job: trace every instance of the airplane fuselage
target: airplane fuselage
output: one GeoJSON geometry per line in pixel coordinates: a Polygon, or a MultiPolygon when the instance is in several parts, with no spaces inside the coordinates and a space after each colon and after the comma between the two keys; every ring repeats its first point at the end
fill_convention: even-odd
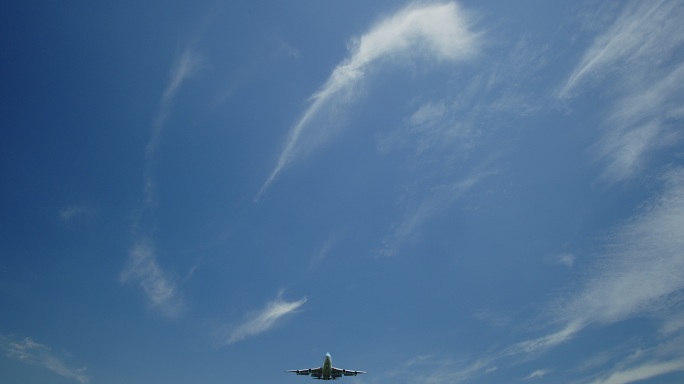
{"type": "Polygon", "coordinates": [[[334,379],[332,376],[332,366],[331,355],[327,352],[322,368],[322,378],[323,380],[327,380],[334,379]]]}

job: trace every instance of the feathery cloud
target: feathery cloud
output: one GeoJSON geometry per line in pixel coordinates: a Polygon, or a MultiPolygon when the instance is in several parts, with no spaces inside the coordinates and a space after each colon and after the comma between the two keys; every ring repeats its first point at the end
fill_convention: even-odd
{"type": "Polygon", "coordinates": [[[97,214],[97,208],[90,204],[84,203],[79,204],[75,204],[66,206],[60,209],[59,213],[60,217],[64,223],[69,223],[80,218],[85,219],[91,218],[97,214]]]}
{"type": "Polygon", "coordinates": [[[43,344],[38,343],[27,337],[20,341],[16,341],[9,337],[0,336],[0,348],[7,357],[21,361],[25,363],[38,365],[51,371],[61,376],[75,380],[82,384],[87,384],[90,379],[85,373],[86,368],[71,368],[65,365],[63,361],[53,354],[50,348],[43,344]]]}
{"type": "Polygon", "coordinates": [[[579,292],[564,303],[559,304],[553,316],[563,325],[561,330],[538,338],[518,343],[508,348],[503,355],[535,352],[564,343],[590,324],[608,325],[643,313],[665,311],[682,301],[682,297],[672,296],[684,288],[684,239],[681,235],[681,230],[684,226],[684,169],[673,169],[665,175],[665,186],[663,192],[649,203],[642,211],[614,232],[604,254],[597,264],[595,270],[579,292]]]}
{"type": "Polygon", "coordinates": [[[681,4],[662,0],[649,2],[633,2],[625,7],[624,11],[612,25],[604,33],[597,37],[582,59],[558,93],[558,97],[565,98],[571,96],[571,92],[580,85],[584,78],[591,76],[603,77],[610,72],[622,70],[628,67],[647,65],[653,58],[667,57],[673,49],[679,46],[684,39],[684,26],[680,23],[682,10],[681,4]]]}
{"type": "MultiPolygon", "coordinates": [[[[138,237],[129,253],[128,263],[120,276],[121,282],[136,281],[143,290],[151,306],[167,316],[173,317],[179,313],[183,306],[177,287],[177,283],[163,271],[157,260],[154,248],[150,244],[149,238],[138,237]]],[[[186,48],[176,60],[171,71],[169,81],[162,95],[159,106],[159,110],[151,128],[150,137],[146,147],[144,177],[144,203],[133,230],[139,230],[140,222],[143,215],[151,213],[155,205],[155,185],[153,176],[159,143],[175,96],[184,82],[201,68],[202,59],[189,48],[186,48]]]]}
{"type": "Polygon", "coordinates": [[[600,379],[593,382],[596,384],[624,384],[648,379],[668,373],[680,371],[684,371],[684,359],[677,360],[666,362],[651,362],[632,368],[613,373],[604,379],[600,379]]]}
{"type": "Polygon", "coordinates": [[[654,1],[628,3],[621,14],[602,34],[597,37],[567,80],[557,93],[558,98],[569,99],[588,78],[601,80],[610,76],[616,79],[614,85],[618,98],[610,108],[611,112],[605,122],[606,132],[596,149],[597,158],[606,162],[606,166],[601,179],[613,182],[626,180],[643,168],[651,153],[658,149],[675,146],[680,141],[682,134],[676,128],[684,117],[684,111],[680,101],[684,94],[681,84],[684,80],[684,66],[681,62],[681,50],[684,46],[684,25],[680,22],[684,15],[684,6],[681,2],[654,1]]]}
{"type": "Polygon", "coordinates": [[[540,379],[551,372],[553,372],[551,370],[547,369],[543,369],[539,370],[536,370],[534,371],[524,379],[528,380],[535,379],[540,379]]]}
{"type": "Polygon", "coordinates": [[[569,253],[562,253],[560,254],[552,255],[546,258],[547,262],[553,264],[562,265],[568,268],[568,269],[572,269],[574,265],[575,259],[576,258],[573,254],[569,253]]]}
{"type": "Polygon", "coordinates": [[[169,81],[163,93],[161,98],[157,115],[152,125],[149,139],[146,147],[145,160],[145,178],[144,180],[145,202],[148,207],[154,205],[154,181],[152,176],[156,159],[156,154],[166,122],[176,95],[184,82],[198,71],[202,67],[203,59],[189,48],[186,48],[176,60],[170,73],[169,81]]]}
{"type": "Polygon", "coordinates": [[[442,212],[467,192],[482,179],[487,176],[496,173],[491,171],[481,173],[457,182],[435,188],[429,196],[424,199],[418,204],[408,209],[401,221],[396,225],[394,231],[383,240],[381,254],[388,256],[394,256],[401,245],[406,242],[415,239],[418,234],[420,228],[437,215],[442,212]]]}
{"type": "Polygon", "coordinates": [[[254,315],[245,322],[232,330],[225,344],[231,344],[251,336],[254,336],[267,331],[274,327],[280,319],[289,314],[293,313],[303,305],[307,300],[305,297],[297,301],[289,302],[282,300],[280,293],[275,300],[268,303],[264,309],[254,315]]]}
{"type": "Polygon", "coordinates": [[[182,308],[182,301],[178,293],[176,281],[168,276],[161,268],[156,260],[154,248],[145,240],[141,240],[136,243],[130,251],[128,263],[125,269],[121,273],[120,278],[122,282],[137,282],[143,290],[147,298],[150,305],[164,314],[171,317],[177,315],[182,308]]]}
{"type": "Polygon", "coordinates": [[[610,181],[619,181],[627,179],[642,169],[650,153],[660,149],[674,146],[680,141],[682,135],[674,122],[684,120],[684,111],[679,102],[684,95],[681,85],[684,81],[684,64],[659,72],[659,78],[653,79],[648,73],[633,73],[623,97],[614,104],[611,115],[606,122],[608,130],[598,146],[597,156],[601,159],[605,159],[607,166],[601,177],[610,181]]]}
{"type": "Polygon", "coordinates": [[[657,310],[662,299],[684,288],[684,239],[681,235],[681,228],[684,228],[684,169],[675,169],[666,174],[664,191],[645,206],[642,213],[638,214],[614,233],[595,275],[588,282],[579,295],[562,310],[562,316],[573,321],[595,322],[606,324],[621,320],[646,311],[657,310]]]}
{"type": "Polygon", "coordinates": [[[342,103],[353,99],[357,88],[362,82],[369,68],[385,59],[402,62],[417,56],[431,58],[440,61],[452,61],[463,60],[471,56],[475,51],[476,35],[468,30],[468,23],[463,13],[454,2],[442,4],[411,5],[401,10],[391,17],[381,22],[354,42],[350,57],[336,67],[325,84],[311,98],[311,104],[291,130],[276,165],[254,199],[258,201],[281,171],[297,156],[312,150],[327,138],[328,132],[321,132],[325,127],[317,127],[318,132],[310,132],[312,121],[325,110],[329,111],[342,103]]]}

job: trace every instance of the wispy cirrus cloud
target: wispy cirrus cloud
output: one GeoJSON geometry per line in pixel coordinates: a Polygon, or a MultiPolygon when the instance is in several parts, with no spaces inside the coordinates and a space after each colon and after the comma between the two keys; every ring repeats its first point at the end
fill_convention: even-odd
{"type": "Polygon", "coordinates": [[[662,0],[647,2],[629,2],[619,17],[601,34],[594,41],[557,94],[560,98],[571,97],[573,92],[586,78],[593,77],[603,78],[608,73],[627,70],[649,64],[650,59],[668,57],[673,50],[679,46],[684,38],[682,34],[684,28],[679,21],[679,16],[682,12],[680,3],[662,0]]]}
{"type": "MultiPolygon", "coordinates": [[[[617,78],[618,97],[614,100],[605,122],[606,134],[597,147],[598,156],[607,162],[603,177],[612,181],[625,180],[643,167],[647,154],[657,149],[676,144],[680,135],[674,130],[673,123],[684,118],[684,109],[677,102],[684,94],[680,85],[684,80],[684,66],[676,59],[678,50],[684,47],[684,28],[680,21],[684,13],[684,5],[676,2],[659,1],[646,3],[630,2],[605,32],[598,36],[557,94],[560,98],[571,99],[588,78],[604,80],[610,74],[617,78]]],[[[680,233],[684,223],[684,169],[674,168],[663,175],[663,190],[627,222],[615,229],[607,240],[604,250],[580,289],[553,305],[549,310],[557,329],[543,336],[513,344],[499,355],[506,356],[541,352],[569,341],[589,326],[605,326],[646,313],[657,313],[664,317],[665,328],[672,326],[675,332],[679,330],[677,319],[671,319],[670,308],[682,302],[676,293],[684,289],[684,258],[681,253],[684,243],[680,233]]],[[[619,382],[626,376],[635,377],[672,368],[672,356],[644,363],[641,368],[623,370],[608,378],[606,382],[619,382]]],[[[559,261],[571,267],[574,257],[559,261]]]]}
{"type": "Polygon", "coordinates": [[[603,179],[614,181],[624,180],[644,169],[649,154],[661,149],[674,146],[681,141],[682,135],[676,122],[681,122],[684,118],[684,109],[681,105],[680,101],[684,94],[681,84],[684,83],[684,63],[661,73],[659,79],[651,79],[650,73],[633,74],[633,85],[627,86],[626,95],[616,102],[606,123],[607,131],[597,148],[597,157],[606,161],[606,168],[602,175],[603,179]]]}
{"type": "Polygon", "coordinates": [[[560,330],[538,338],[516,343],[505,351],[504,355],[514,355],[542,351],[566,342],[590,325],[605,326],[646,313],[661,313],[669,319],[671,308],[682,303],[683,298],[675,294],[684,288],[684,239],[681,235],[681,230],[684,226],[684,169],[674,169],[665,174],[663,191],[644,206],[643,210],[613,232],[591,274],[578,292],[561,302],[555,303],[550,311],[555,322],[562,324],[560,330]]]}
{"type": "Polygon", "coordinates": [[[643,364],[639,366],[611,373],[608,377],[594,381],[595,384],[625,384],[648,379],[669,373],[680,371],[684,371],[684,359],[665,362],[652,362],[643,364]]]}
{"type": "Polygon", "coordinates": [[[328,138],[331,131],[322,126],[317,126],[314,132],[312,126],[313,120],[325,112],[330,112],[340,107],[342,103],[353,100],[368,71],[372,66],[388,61],[401,63],[416,57],[423,57],[440,61],[455,61],[467,59],[475,52],[477,36],[469,30],[469,22],[464,13],[456,3],[451,2],[443,4],[412,4],[379,23],[368,32],[353,42],[350,56],[335,68],[326,82],[311,98],[311,104],[290,131],[276,165],[254,199],[259,199],[271,185],[280,172],[291,163],[294,158],[315,148],[328,138]]]}
{"type": "Polygon", "coordinates": [[[173,278],[161,268],[156,258],[155,250],[148,240],[139,240],[130,251],[127,265],[120,275],[121,282],[132,282],[136,283],[141,287],[147,298],[150,306],[167,316],[172,317],[180,313],[183,307],[183,302],[178,291],[178,286],[177,279],[173,278]]]}
{"type": "Polygon", "coordinates": [[[87,220],[91,218],[96,215],[98,211],[97,207],[91,204],[87,203],[80,203],[66,206],[59,210],[59,215],[64,223],[70,223],[76,220],[81,219],[87,220]]]}
{"type": "Polygon", "coordinates": [[[251,316],[243,323],[231,330],[227,338],[224,342],[225,345],[232,344],[249,337],[263,333],[271,329],[283,318],[288,315],[296,312],[307,300],[307,298],[303,298],[297,301],[289,302],[282,299],[282,293],[279,293],[278,297],[274,300],[266,304],[265,308],[251,316]]]}
{"type": "Polygon", "coordinates": [[[552,370],[548,369],[538,369],[540,370],[536,370],[531,373],[524,379],[528,380],[537,379],[541,379],[545,376],[552,372],[552,370]]]}
{"type": "Polygon", "coordinates": [[[52,351],[48,346],[37,342],[28,337],[18,341],[10,337],[4,336],[0,336],[0,349],[4,352],[5,356],[25,363],[37,365],[53,372],[61,376],[75,380],[82,384],[86,384],[90,381],[89,377],[85,374],[86,368],[73,368],[69,367],[57,356],[52,351]]]}
{"type": "Polygon", "coordinates": [[[384,239],[382,243],[381,254],[387,256],[392,256],[396,254],[400,246],[405,243],[414,240],[419,234],[420,228],[422,227],[432,219],[450,206],[484,178],[495,173],[494,171],[485,171],[453,183],[436,187],[416,204],[409,207],[403,217],[394,227],[393,232],[384,239]]]}
{"type": "Polygon", "coordinates": [[[433,384],[462,383],[470,382],[473,377],[484,374],[490,374],[498,370],[491,366],[491,359],[482,359],[470,362],[442,354],[432,354],[416,356],[401,366],[391,370],[387,375],[390,377],[398,376],[406,379],[405,382],[421,382],[433,384]]]}
{"type": "Polygon", "coordinates": [[[171,317],[178,315],[183,307],[183,302],[178,291],[177,279],[171,277],[169,273],[164,271],[157,260],[156,252],[149,237],[139,233],[145,231],[142,223],[144,216],[151,216],[156,205],[156,197],[154,175],[158,149],[166,123],[167,118],[171,110],[175,97],[186,80],[196,73],[202,67],[203,59],[190,48],[186,47],[176,59],[171,70],[169,80],[159,102],[159,109],[152,125],[149,139],[146,148],[144,174],[144,202],[136,220],[133,229],[137,236],[129,252],[127,265],[120,275],[121,282],[137,282],[142,289],[151,307],[165,315],[171,317]]]}
{"type": "Polygon", "coordinates": [[[636,215],[613,233],[593,277],[588,280],[584,289],[569,303],[562,308],[559,314],[568,321],[595,322],[606,325],[646,311],[658,310],[663,298],[684,288],[684,239],[681,235],[681,228],[684,228],[684,168],[670,170],[664,177],[664,190],[644,207],[642,212],[636,215]]]}
{"type": "Polygon", "coordinates": [[[684,15],[684,6],[681,2],[663,1],[627,3],[623,11],[607,29],[595,39],[571,74],[556,94],[563,99],[571,99],[585,85],[590,88],[589,79],[604,81],[609,78],[614,79],[617,98],[610,109],[610,113],[605,122],[606,132],[596,149],[597,157],[607,164],[601,178],[610,181],[619,181],[627,179],[642,169],[650,154],[658,149],[675,146],[681,139],[681,134],[676,128],[684,117],[684,111],[680,101],[684,94],[681,84],[684,80],[684,66],[681,62],[681,51],[684,46],[684,25],[680,22],[684,15]]]}
{"type": "Polygon", "coordinates": [[[587,378],[582,382],[587,382],[591,381],[597,384],[605,384],[628,383],[651,379],[663,375],[676,372],[684,371],[684,333],[680,335],[660,340],[651,347],[639,348],[623,358],[616,361],[613,368],[606,371],[595,374],[591,378],[587,378]]]}
{"type": "Polygon", "coordinates": [[[152,125],[149,139],[146,147],[145,160],[145,183],[144,187],[145,193],[145,203],[148,207],[154,205],[154,181],[153,174],[158,149],[168,116],[171,110],[176,95],[185,81],[195,74],[202,68],[203,62],[203,58],[187,46],[176,59],[172,67],[169,80],[159,103],[159,109],[152,125]]]}

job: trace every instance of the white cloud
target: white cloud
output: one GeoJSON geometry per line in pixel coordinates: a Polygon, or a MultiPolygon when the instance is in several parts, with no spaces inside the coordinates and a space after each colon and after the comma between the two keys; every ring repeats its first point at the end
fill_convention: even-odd
{"type": "Polygon", "coordinates": [[[666,362],[649,362],[636,367],[612,373],[608,377],[594,381],[595,384],[624,384],[648,379],[665,374],[680,371],[684,371],[684,359],[677,360],[666,362]]]}
{"type": "Polygon", "coordinates": [[[551,311],[555,321],[564,324],[560,330],[542,337],[518,343],[508,348],[502,355],[512,355],[535,352],[564,343],[590,324],[607,325],[644,313],[668,312],[671,307],[679,304],[684,298],[674,295],[684,288],[684,237],[680,235],[684,224],[684,169],[675,169],[666,174],[664,191],[644,207],[642,211],[614,232],[604,254],[597,263],[592,273],[578,293],[564,302],[556,303],[551,311]]]}
{"type": "Polygon", "coordinates": [[[47,369],[61,376],[75,380],[82,384],[87,384],[90,379],[85,373],[86,368],[71,368],[65,365],[65,363],[55,355],[50,348],[43,344],[37,343],[30,338],[26,338],[20,341],[16,341],[9,337],[0,336],[0,348],[7,357],[21,361],[25,363],[34,364],[47,369]]]}
{"type": "Polygon", "coordinates": [[[592,76],[603,77],[607,73],[653,60],[654,58],[665,57],[684,40],[684,27],[681,22],[682,7],[678,2],[664,1],[652,1],[648,2],[633,2],[627,5],[624,11],[610,27],[604,33],[597,37],[557,95],[562,98],[569,97],[572,91],[587,77],[592,76]]]}
{"type": "Polygon", "coordinates": [[[575,256],[573,254],[569,253],[563,253],[561,254],[553,255],[548,258],[548,261],[553,264],[563,265],[569,269],[572,269],[574,265],[575,260],[575,256]]]}
{"type": "Polygon", "coordinates": [[[432,104],[434,103],[429,103],[420,107],[410,118],[410,123],[413,125],[419,125],[432,124],[436,122],[440,121],[447,111],[446,106],[442,103],[432,104]]]}
{"type": "Polygon", "coordinates": [[[626,180],[644,169],[651,153],[658,149],[675,146],[681,139],[681,134],[677,128],[684,115],[680,100],[684,95],[681,85],[684,81],[684,67],[681,63],[681,50],[684,46],[684,24],[680,23],[684,15],[684,6],[680,1],[628,2],[624,10],[604,32],[596,38],[572,73],[557,94],[561,98],[570,99],[582,84],[589,84],[588,78],[602,80],[609,77],[614,80],[608,88],[618,97],[612,104],[609,115],[605,122],[606,133],[596,148],[597,158],[606,162],[606,167],[601,178],[612,182],[626,180]]]}
{"type": "Polygon", "coordinates": [[[491,373],[495,371],[496,367],[490,367],[491,360],[485,359],[481,359],[473,362],[469,362],[440,354],[432,354],[418,356],[412,359],[400,367],[391,370],[390,377],[395,376],[402,377],[404,382],[418,382],[432,384],[463,383],[468,382],[475,376],[484,373],[491,373]]]}
{"type": "MultiPolygon", "coordinates": [[[[138,238],[129,253],[128,264],[119,277],[122,282],[135,281],[141,286],[151,306],[167,316],[176,316],[183,307],[178,291],[176,281],[163,271],[156,258],[155,251],[148,239],[138,238]]],[[[175,97],[184,82],[202,67],[202,59],[187,46],[176,60],[170,73],[170,78],[161,98],[157,115],[151,128],[150,137],[146,146],[144,175],[143,179],[144,205],[134,225],[134,230],[138,232],[141,219],[144,214],[153,210],[155,206],[155,184],[153,175],[155,166],[158,148],[168,115],[175,97]]],[[[192,273],[191,269],[188,276],[192,273]]]]}
{"type": "Polygon", "coordinates": [[[91,204],[83,203],[75,204],[69,205],[60,209],[59,214],[60,218],[66,223],[69,223],[79,219],[83,219],[87,220],[97,214],[97,208],[91,204]]]}
{"type": "Polygon", "coordinates": [[[161,269],[156,259],[154,248],[145,240],[140,240],[133,247],[130,252],[127,266],[122,272],[120,277],[122,282],[137,282],[143,290],[151,306],[168,316],[176,316],[182,308],[182,301],[179,295],[176,281],[161,269]]]}
{"type": "Polygon", "coordinates": [[[681,234],[684,227],[684,169],[677,169],[669,172],[665,177],[665,188],[662,194],[647,204],[642,213],[638,214],[615,232],[605,254],[597,268],[596,272],[576,298],[565,307],[562,316],[569,319],[606,324],[621,320],[646,311],[657,310],[661,300],[684,288],[684,238],[681,234]]]}
{"type": "Polygon", "coordinates": [[[336,67],[327,81],[311,98],[311,104],[291,130],[275,167],[259,191],[255,199],[259,199],[282,170],[297,156],[316,147],[327,138],[329,132],[323,132],[323,127],[317,126],[317,132],[310,132],[311,121],[324,110],[330,111],[342,102],[349,101],[355,97],[357,88],[363,80],[370,66],[389,58],[396,63],[408,60],[415,56],[431,58],[441,61],[454,61],[466,59],[474,53],[476,36],[468,30],[468,23],[461,10],[454,2],[444,4],[410,5],[378,24],[368,32],[353,42],[351,56],[336,67]],[[307,135],[305,141],[302,135],[307,135]]]}
{"type": "Polygon", "coordinates": [[[189,48],[186,48],[176,60],[171,71],[169,81],[163,93],[160,101],[159,110],[152,126],[149,140],[146,147],[145,162],[145,178],[144,182],[145,198],[145,203],[149,206],[153,205],[154,199],[154,184],[152,174],[156,159],[156,154],[170,109],[177,93],[184,82],[198,71],[202,66],[203,59],[189,48]]]}
{"type": "Polygon", "coordinates": [[[584,324],[577,322],[571,322],[558,331],[539,338],[516,343],[504,350],[501,356],[512,356],[524,353],[532,353],[540,351],[556,346],[569,340],[578,332],[583,328],[584,324]]]}
{"type": "Polygon", "coordinates": [[[427,197],[423,199],[417,204],[409,208],[404,216],[395,227],[393,232],[383,240],[381,254],[388,256],[394,256],[401,245],[408,241],[415,240],[419,233],[420,228],[451,205],[468,191],[483,178],[496,172],[484,172],[457,182],[437,187],[432,190],[427,197]]]}
{"type": "Polygon", "coordinates": [[[231,344],[251,336],[254,336],[267,331],[274,327],[278,321],[287,315],[293,313],[303,305],[307,300],[305,297],[298,301],[290,302],[282,300],[279,293],[278,297],[273,301],[269,302],[263,310],[254,315],[245,322],[232,330],[225,344],[231,344]]]}
{"type": "Polygon", "coordinates": [[[606,160],[607,165],[602,177],[611,181],[620,181],[628,178],[643,168],[649,153],[659,149],[676,145],[681,140],[681,134],[671,122],[684,119],[684,111],[679,102],[684,94],[681,85],[684,81],[684,64],[659,73],[661,77],[657,79],[651,79],[649,74],[632,74],[632,82],[625,91],[626,95],[616,102],[606,123],[608,130],[598,147],[598,157],[606,160]]]}
{"type": "Polygon", "coordinates": [[[531,379],[540,379],[551,372],[553,372],[551,370],[547,369],[540,369],[542,370],[536,370],[534,371],[529,375],[524,379],[530,380],[531,379]]]}

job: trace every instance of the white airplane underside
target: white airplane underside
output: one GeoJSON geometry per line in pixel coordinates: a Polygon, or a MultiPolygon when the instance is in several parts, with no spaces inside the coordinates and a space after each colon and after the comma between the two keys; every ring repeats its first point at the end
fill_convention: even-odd
{"type": "Polygon", "coordinates": [[[322,367],[298,370],[289,370],[286,372],[292,372],[298,375],[309,375],[315,379],[328,380],[334,380],[343,376],[355,376],[359,374],[365,374],[365,371],[350,370],[337,368],[332,366],[331,355],[327,353],[322,367]]]}

